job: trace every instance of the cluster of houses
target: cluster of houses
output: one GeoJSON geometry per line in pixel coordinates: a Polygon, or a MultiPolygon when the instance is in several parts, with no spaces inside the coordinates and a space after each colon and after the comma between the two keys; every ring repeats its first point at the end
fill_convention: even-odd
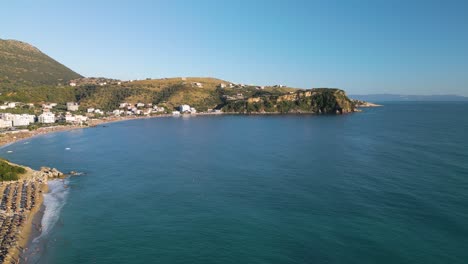
{"type": "MultiPolygon", "coordinates": [[[[151,104],[139,103],[134,104],[130,103],[121,103],[118,108],[111,112],[105,112],[96,108],[87,108],[86,111],[80,111],[80,107],[78,103],[74,102],[66,102],[66,112],[53,110],[57,107],[57,103],[50,103],[42,104],[42,112],[40,115],[26,114],[0,113],[0,129],[6,129],[16,127],[26,127],[34,123],[47,124],[53,124],[57,122],[63,122],[81,125],[88,121],[88,118],[103,115],[123,116],[142,115],[148,115],[161,113],[165,113],[166,109],[163,107],[151,104]],[[80,112],[75,114],[76,110],[80,112]]],[[[189,105],[183,104],[176,108],[179,110],[171,112],[174,115],[189,114],[193,114],[197,113],[197,110],[189,105]]],[[[0,106],[7,106],[4,109],[19,107],[20,103],[6,103],[0,106]]],[[[217,111],[209,109],[209,112],[215,112],[217,111]]]]}
{"type": "MultiPolygon", "coordinates": [[[[78,124],[82,124],[87,121],[88,117],[81,115],[74,115],[69,112],[78,111],[79,105],[73,102],[69,102],[67,105],[67,112],[63,115],[57,115],[50,111],[58,105],[56,103],[42,104],[42,113],[38,116],[30,114],[20,114],[4,113],[0,113],[0,128],[25,127],[35,123],[48,124],[52,124],[58,121],[63,121],[69,123],[78,124]]],[[[19,103],[5,103],[5,105],[10,106],[7,108],[15,108],[19,103]]]]}
{"type": "Polygon", "coordinates": [[[166,108],[151,104],[139,103],[135,104],[127,103],[122,103],[119,105],[119,109],[113,110],[112,114],[116,116],[127,115],[150,115],[153,113],[161,113],[165,112],[165,109],[166,108]]]}
{"type": "MultiPolygon", "coordinates": [[[[21,104],[17,102],[6,102],[2,105],[0,105],[0,110],[3,110],[15,108],[21,104]]],[[[31,105],[33,104],[29,104],[27,105],[31,105]]]]}
{"type": "Polygon", "coordinates": [[[58,121],[63,121],[69,123],[78,124],[82,124],[88,120],[88,117],[81,115],[74,115],[69,112],[62,116],[58,116],[51,112],[44,112],[38,116],[27,114],[22,114],[0,113],[0,128],[25,127],[35,123],[48,124],[52,124],[58,121]]]}
{"type": "Polygon", "coordinates": [[[110,85],[120,85],[123,83],[119,80],[112,79],[106,78],[98,78],[93,77],[89,78],[82,78],[71,80],[69,83],[70,86],[74,87],[84,85],[97,85],[101,86],[110,85]]]}
{"type": "MultiPolygon", "coordinates": [[[[259,86],[251,85],[241,84],[228,83],[230,84],[220,83],[218,87],[223,88],[240,88],[251,87],[255,87],[256,90],[264,90],[265,88],[265,86],[259,86]]],[[[286,87],[282,85],[281,85],[277,85],[273,87],[286,87]]]]}

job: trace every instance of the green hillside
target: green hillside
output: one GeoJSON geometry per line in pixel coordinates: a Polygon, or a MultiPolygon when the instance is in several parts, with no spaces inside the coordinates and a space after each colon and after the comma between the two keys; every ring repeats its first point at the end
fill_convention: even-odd
{"type": "Polygon", "coordinates": [[[344,113],[354,111],[354,103],[345,95],[344,91],[337,89],[320,89],[304,90],[280,86],[261,86],[236,84],[220,79],[204,77],[183,77],[129,81],[124,81],[102,78],[84,78],[51,58],[29,44],[12,40],[0,40],[0,102],[16,102],[33,103],[37,105],[48,102],[53,102],[62,105],[70,101],[79,102],[82,108],[93,107],[109,111],[118,108],[120,103],[126,102],[134,104],[138,102],[163,106],[170,111],[176,109],[179,105],[188,104],[200,111],[205,111],[209,109],[220,109],[226,112],[247,113],[344,113]],[[71,79],[75,86],[67,85],[71,79]]]}
{"type": "Polygon", "coordinates": [[[14,40],[4,40],[0,39],[0,86],[21,86],[26,85],[30,86],[43,85],[51,85],[66,84],[70,79],[80,78],[81,76],[43,53],[38,49],[31,45],[26,43],[14,40]]]}

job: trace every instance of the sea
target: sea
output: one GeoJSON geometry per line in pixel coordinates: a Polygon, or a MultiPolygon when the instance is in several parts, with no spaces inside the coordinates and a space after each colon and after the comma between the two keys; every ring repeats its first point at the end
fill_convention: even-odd
{"type": "Polygon", "coordinates": [[[244,115],[188,116],[134,120],[103,125],[96,127],[49,134],[21,141],[0,149],[0,155],[14,162],[38,169],[42,166],[54,167],[64,172],[76,171],[83,174],[50,183],[50,192],[45,195],[45,208],[42,220],[42,233],[31,241],[30,248],[36,248],[28,257],[28,263],[257,263],[468,263],[468,102],[391,102],[382,107],[363,109],[362,113],[339,115],[244,115]]]}

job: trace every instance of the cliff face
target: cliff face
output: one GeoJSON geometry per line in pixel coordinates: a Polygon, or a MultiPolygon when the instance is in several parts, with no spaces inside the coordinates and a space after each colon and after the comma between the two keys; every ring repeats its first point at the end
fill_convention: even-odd
{"type": "Polygon", "coordinates": [[[354,103],[348,98],[343,90],[337,89],[319,88],[321,89],[301,90],[277,96],[270,96],[252,97],[245,100],[230,101],[222,108],[226,112],[259,113],[305,113],[328,114],[342,114],[356,111],[354,103]]]}

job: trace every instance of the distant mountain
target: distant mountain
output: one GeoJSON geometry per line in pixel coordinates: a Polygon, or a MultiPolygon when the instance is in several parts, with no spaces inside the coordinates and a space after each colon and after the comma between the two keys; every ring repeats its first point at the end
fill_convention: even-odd
{"type": "Polygon", "coordinates": [[[374,102],[395,101],[468,101],[468,97],[461,96],[455,95],[409,95],[387,94],[371,94],[367,95],[349,95],[350,98],[369,102],[374,102]]]}
{"type": "Polygon", "coordinates": [[[8,84],[33,86],[38,85],[54,85],[67,83],[70,80],[82,77],[81,75],[71,70],[48,56],[32,45],[20,41],[12,40],[6,40],[0,39],[0,85],[8,84]]]}

